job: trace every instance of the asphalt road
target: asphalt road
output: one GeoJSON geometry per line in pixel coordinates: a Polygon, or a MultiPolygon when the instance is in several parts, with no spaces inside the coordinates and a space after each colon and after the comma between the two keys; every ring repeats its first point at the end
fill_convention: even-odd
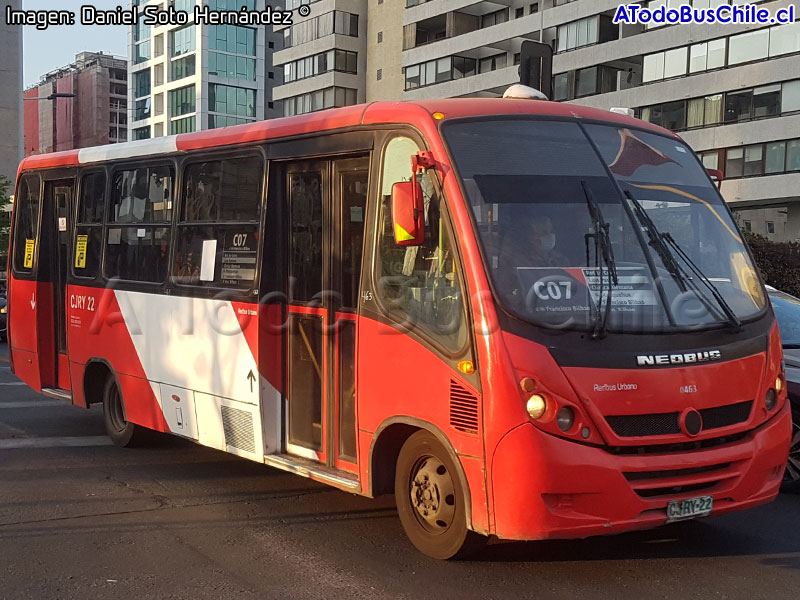
{"type": "Polygon", "coordinates": [[[652,531],[583,541],[491,544],[475,561],[442,564],[419,555],[404,538],[390,498],[369,501],[275,470],[168,437],[145,449],[116,449],[104,439],[101,411],[80,409],[44,399],[18,383],[2,360],[7,348],[0,344],[0,598],[101,598],[274,599],[399,598],[420,599],[609,598],[796,598],[800,589],[800,496],[782,496],[773,504],[744,513],[680,524],[652,531]]]}

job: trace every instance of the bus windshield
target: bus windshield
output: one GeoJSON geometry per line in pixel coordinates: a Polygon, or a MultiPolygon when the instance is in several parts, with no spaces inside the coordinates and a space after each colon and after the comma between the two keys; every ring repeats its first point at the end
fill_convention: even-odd
{"type": "Polygon", "coordinates": [[[638,130],[606,125],[520,118],[494,118],[447,123],[442,129],[468,197],[494,289],[502,305],[516,316],[545,327],[587,330],[602,322],[604,331],[633,332],[712,328],[743,321],[764,311],[766,298],[745,247],[727,208],[691,150],[678,139],[638,130]]]}

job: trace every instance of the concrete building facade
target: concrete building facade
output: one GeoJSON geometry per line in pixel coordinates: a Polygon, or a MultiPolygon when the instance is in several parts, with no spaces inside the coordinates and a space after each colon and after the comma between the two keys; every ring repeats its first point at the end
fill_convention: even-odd
{"type": "Polygon", "coordinates": [[[265,10],[266,0],[129,0],[129,6],[159,6],[165,10],[167,3],[177,10],[186,12],[190,16],[186,25],[146,25],[141,21],[129,31],[130,80],[131,84],[128,97],[130,134],[132,140],[217,128],[271,118],[280,114],[272,96],[273,85],[280,82],[280,72],[272,66],[272,54],[279,39],[271,27],[262,26],[218,25],[194,22],[194,6],[206,6],[213,10],[239,10],[243,5],[252,10],[265,10]]]}
{"type": "Polygon", "coordinates": [[[43,76],[38,84],[26,90],[24,94],[24,156],[127,141],[127,59],[101,53],[83,52],[76,56],[73,63],[43,76]],[[75,94],[75,98],[65,97],[46,99],[54,93],[75,94]]]}
{"type": "MultiPolygon", "coordinates": [[[[5,19],[0,19],[0,82],[0,130],[3,134],[0,138],[0,174],[14,181],[18,165],[22,157],[23,140],[22,97],[23,86],[22,71],[22,28],[18,26],[10,26],[5,23],[5,19]]],[[[9,6],[14,10],[20,10],[22,0],[7,0],[0,3],[3,16],[9,6]]]]}
{"type": "MultiPolygon", "coordinates": [[[[275,100],[281,102],[283,115],[288,116],[365,102],[367,98],[365,74],[367,69],[367,41],[373,34],[372,29],[368,30],[368,4],[374,4],[378,0],[286,0],[286,9],[294,11],[293,25],[275,28],[282,41],[282,49],[274,54],[274,64],[282,72],[283,84],[274,89],[275,100]],[[308,4],[311,10],[308,16],[302,17],[297,10],[301,4],[308,4]]],[[[388,0],[397,4],[401,0],[388,0]]]]}
{"type": "MultiPolygon", "coordinates": [[[[744,227],[778,241],[800,240],[800,22],[783,25],[669,25],[613,24],[613,17],[620,0],[405,0],[403,15],[402,59],[404,100],[467,96],[496,97],[519,79],[518,67],[521,45],[527,39],[551,44],[555,53],[553,99],[601,108],[631,107],[639,117],[678,132],[698,153],[707,167],[725,173],[721,191],[744,227]]],[[[773,11],[793,4],[785,0],[754,2],[773,11]]],[[[732,0],[693,0],[694,7],[718,6],[732,0]]],[[[669,0],[668,5],[686,4],[688,0],[669,0]]],[[[653,7],[665,4],[666,0],[645,3],[653,7]]]]}

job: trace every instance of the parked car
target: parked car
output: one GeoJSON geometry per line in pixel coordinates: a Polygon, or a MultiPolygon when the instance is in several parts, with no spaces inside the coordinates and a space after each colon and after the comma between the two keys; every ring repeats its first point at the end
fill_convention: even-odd
{"type": "Polygon", "coordinates": [[[781,335],[786,369],[787,387],[792,409],[793,421],[793,434],[789,460],[781,489],[787,492],[800,493],[800,299],[775,289],[768,286],[768,291],[778,323],[781,335]]]}
{"type": "Polygon", "coordinates": [[[4,294],[0,293],[0,342],[7,342],[7,303],[6,298],[4,294]]]}

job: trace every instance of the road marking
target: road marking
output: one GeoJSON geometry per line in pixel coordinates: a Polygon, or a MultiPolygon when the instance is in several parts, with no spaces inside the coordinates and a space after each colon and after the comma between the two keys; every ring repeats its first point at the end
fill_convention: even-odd
{"type": "Polygon", "coordinates": [[[62,437],[40,438],[30,438],[0,439],[0,450],[17,449],[48,448],[71,447],[86,447],[109,446],[114,444],[108,437],[102,436],[86,437],[62,437]]]}
{"type": "Polygon", "coordinates": [[[53,400],[35,400],[33,401],[0,402],[0,410],[5,409],[39,408],[43,407],[72,406],[63,401],[53,400]]]}
{"type": "Polygon", "coordinates": [[[9,382],[7,383],[0,383],[0,386],[22,386],[26,385],[25,383],[21,382],[9,382]]]}

